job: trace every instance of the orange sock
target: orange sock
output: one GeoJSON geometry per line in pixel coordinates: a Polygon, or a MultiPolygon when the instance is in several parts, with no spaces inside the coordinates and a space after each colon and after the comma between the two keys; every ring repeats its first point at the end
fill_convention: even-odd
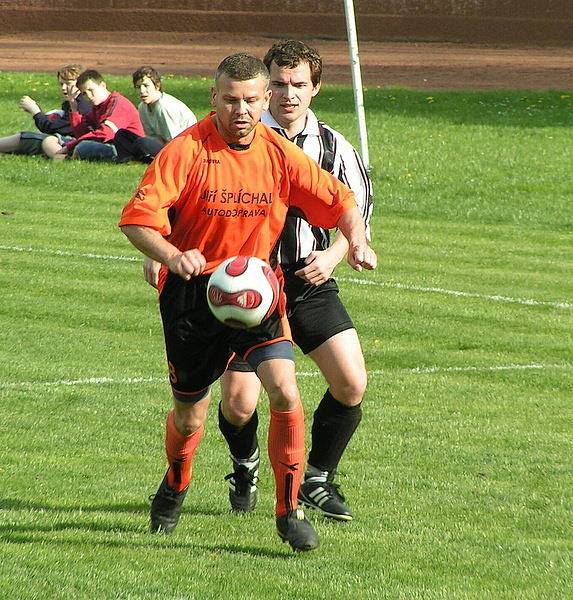
{"type": "Polygon", "coordinates": [[[176,429],[174,419],[174,412],[172,409],[167,416],[166,421],[166,430],[165,445],[169,468],[167,474],[167,483],[169,487],[178,492],[183,491],[189,484],[192,472],[192,461],[196,450],[202,438],[204,430],[203,426],[190,435],[186,437],[176,429]]]}
{"type": "Polygon", "coordinates": [[[276,497],[276,503],[275,510],[276,516],[282,516],[296,508],[298,503],[297,497],[304,469],[304,415],[302,405],[300,404],[295,410],[283,412],[271,409],[268,437],[268,452],[275,479],[276,497]]]}

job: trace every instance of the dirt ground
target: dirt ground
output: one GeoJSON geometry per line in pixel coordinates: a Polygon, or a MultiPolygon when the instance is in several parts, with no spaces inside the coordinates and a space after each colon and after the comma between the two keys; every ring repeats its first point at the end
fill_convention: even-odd
{"type": "MultiPolygon", "coordinates": [[[[360,47],[360,61],[364,86],[401,86],[419,90],[460,89],[522,89],[537,90],[548,89],[573,90],[573,48],[508,46],[504,47],[435,43],[361,42],[360,47]]],[[[239,34],[122,32],[81,32],[76,39],[71,39],[69,32],[0,34],[0,70],[35,71],[54,71],[64,63],[79,62],[87,68],[95,68],[105,74],[129,74],[142,64],[151,64],[164,73],[211,76],[219,61],[230,52],[246,51],[262,56],[274,39],[270,37],[255,38],[239,34]]],[[[346,42],[320,39],[307,39],[324,57],[324,83],[351,83],[349,51],[346,42]]]]}

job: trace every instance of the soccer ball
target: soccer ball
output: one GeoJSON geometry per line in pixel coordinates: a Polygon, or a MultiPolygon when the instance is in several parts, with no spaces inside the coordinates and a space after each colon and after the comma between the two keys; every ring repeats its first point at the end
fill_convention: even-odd
{"type": "Polygon", "coordinates": [[[221,263],[211,275],[207,288],[207,298],[210,309],[216,318],[226,325],[238,329],[244,329],[254,327],[262,323],[276,308],[280,292],[280,287],[277,279],[271,267],[264,261],[256,257],[248,256],[237,256],[228,259],[221,263]]]}

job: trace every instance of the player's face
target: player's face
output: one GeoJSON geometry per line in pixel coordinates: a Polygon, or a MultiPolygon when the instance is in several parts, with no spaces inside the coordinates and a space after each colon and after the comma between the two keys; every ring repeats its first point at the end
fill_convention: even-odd
{"type": "Polygon", "coordinates": [[[64,98],[69,97],[75,97],[79,94],[79,90],[76,84],[78,79],[72,78],[67,78],[59,75],[58,80],[61,91],[64,98]]]}
{"type": "Polygon", "coordinates": [[[80,87],[80,91],[84,93],[91,103],[95,106],[97,106],[102,103],[108,98],[109,94],[105,82],[98,83],[90,79],[89,79],[80,87]]]}
{"type": "Polygon", "coordinates": [[[273,61],[270,67],[270,88],[272,92],[270,103],[270,112],[275,119],[282,127],[289,128],[296,124],[301,124],[301,132],[306,121],[306,113],[311,103],[313,97],[317,95],[320,89],[320,83],[314,86],[311,80],[311,73],[309,64],[304,62],[293,68],[280,67],[273,61]]]}
{"type": "Polygon", "coordinates": [[[250,144],[254,135],[254,128],[260,120],[263,111],[267,110],[271,93],[267,88],[267,82],[265,78],[261,77],[244,81],[235,81],[222,74],[217,81],[211,92],[212,96],[212,103],[216,112],[217,129],[227,143],[233,143],[250,144]]]}
{"type": "Polygon", "coordinates": [[[149,105],[155,103],[161,96],[161,91],[157,87],[155,83],[148,77],[144,76],[142,79],[138,80],[134,86],[142,102],[149,105]]]}

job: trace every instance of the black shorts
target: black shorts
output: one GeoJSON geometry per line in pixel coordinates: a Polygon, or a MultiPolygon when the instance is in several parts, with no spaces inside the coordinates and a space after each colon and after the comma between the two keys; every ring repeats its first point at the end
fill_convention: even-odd
{"type": "Polygon", "coordinates": [[[285,318],[280,316],[278,307],[264,323],[254,328],[239,330],[228,327],[217,320],[208,307],[206,291],[209,276],[199,276],[186,281],[170,272],[160,296],[160,308],[163,324],[170,379],[175,397],[180,401],[200,399],[201,392],[205,390],[222,375],[234,353],[247,361],[253,370],[264,360],[271,358],[286,358],[294,361],[292,344],[285,318]]]}
{"type": "MultiPolygon", "coordinates": [[[[334,279],[330,279],[320,286],[313,286],[293,274],[296,269],[288,270],[283,269],[285,281],[284,285],[287,301],[287,314],[293,340],[301,349],[304,354],[308,354],[336,334],[349,329],[353,329],[354,325],[339,296],[339,289],[334,279]]],[[[247,362],[235,358],[229,366],[230,370],[244,372],[252,370],[247,362]]]]}
{"type": "Polygon", "coordinates": [[[43,154],[42,145],[43,140],[49,137],[47,133],[24,131],[20,133],[20,139],[18,147],[12,154],[35,155],[43,154]]]}

